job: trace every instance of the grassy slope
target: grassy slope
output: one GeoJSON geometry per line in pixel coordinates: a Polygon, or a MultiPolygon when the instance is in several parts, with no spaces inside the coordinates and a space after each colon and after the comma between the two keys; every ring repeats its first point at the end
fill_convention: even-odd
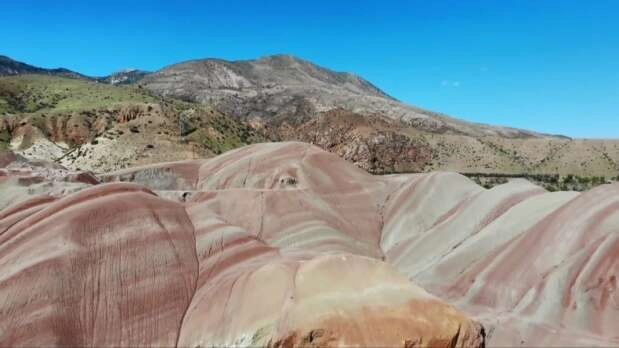
{"type": "MultiPolygon", "coordinates": [[[[74,123],[91,123],[79,121],[83,118],[88,118],[99,110],[110,109],[118,109],[123,106],[147,103],[160,103],[162,99],[153,95],[148,91],[132,85],[115,86],[85,80],[44,75],[20,75],[22,76],[0,77],[0,117],[4,114],[11,114],[28,119],[31,124],[43,129],[46,118],[53,115],[72,119],[74,123]]],[[[258,135],[245,123],[222,114],[210,108],[195,104],[166,98],[166,110],[173,110],[164,114],[170,124],[177,124],[178,115],[189,110],[193,110],[187,121],[190,132],[183,138],[185,142],[195,143],[210,150],[215,154],[258,141],[265,141],[265,138],[258,135]]],[[[11,136],[0,128],[0,151],[7,149],[11,136]]]]}
{"type": "Polygon", "coordinates": [[[155,98],[145,91],[133,86],[113,86],[84,80],[41,75],[21,75],[23,76],[0,77],[0,114],[11,113],[69,112],[115,106],[129,103],[144,102],[155,102],[155,98]]]}

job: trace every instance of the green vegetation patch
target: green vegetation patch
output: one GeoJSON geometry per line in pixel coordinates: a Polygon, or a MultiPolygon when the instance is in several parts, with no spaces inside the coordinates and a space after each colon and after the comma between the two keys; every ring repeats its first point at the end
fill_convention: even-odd
{"type": "Polygon", "coordinates": [[[43,75],[23,75],[19,76],[0,77],[0,113],[68,112],[107,107],[139,102],[153,102],[157,100],[146,91],[134,86],[114,86],[81,79],[77,79],[43,75]]]}
{"type": "Polygon", "coordinates": [[[186,134],[185,140],[197,143],[217,154],[225,152],[229,150],[253,143],[265,141],[267,139],[258,133],[246,124],[231,117],[227,117],[209,108],[201,108],[190,118],[182,121],[180,133],[186,134]]]}
{"type": "Polygon", "coordinates": [[[11,141],[11,136],[8,130],[6,129],[0,128],[0,152],[9,149],[10,139],[11,141]]]}
{"type": "MultiPolygon", "coordinates": [[[[557,191],[585,191],[597,186],[608,183],[608,180],[603,176],[579,176],[570,174],[563,176],[556,174],[515,174],[481,173],[461,173],[487,189],[505,183],[510,179],[515,178],[522,178],[543,187],[547,190],[552,192],[557,191]]],[[[616,179],[615,180],[619,179],[619,175],[616,179]]]]}

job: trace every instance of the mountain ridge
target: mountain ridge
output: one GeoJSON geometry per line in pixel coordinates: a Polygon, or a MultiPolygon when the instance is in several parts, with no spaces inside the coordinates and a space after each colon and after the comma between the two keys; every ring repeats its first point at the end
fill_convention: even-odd
{"type": "Polygon", "coordinates": [[[48,69],[35,66],[15,60],[5,55],[0,55],[0,76],[10,76],[26,74],[44,74],[75,78],[90,78],[87,76],[79,73],[62,67],[48,69]]]}
{"type": "Polygon", "coordinates": [[[10,149],[23,156],[42,159],[62,158],[64,166],[102,171],[161,160],[180,160],[214,155],[235,147],[262,141],[299,141],[311,143],[336,154],[369,172],[379,174],[447,170],[473,175],[483,183],[505,180],[505,175],[530,175],[553,179],[557,175],[575,175],[583,178],[583,184],[549,182],[549,189],[566,187],[587,188],[590,183],[616,177],[619,166],[619,141],[574,139],[512,128],[472,123],[401,103],[357,75],[332,71],[291,55],[275,55],[246,60],[230,61],[215,58],[191,60],[170,65],[152,73],[136,70],[119,71],[106,79],[51,75],[48,71],[29,66],[36,74],[0,77],[0,113],[5,115],[0,123],[0,149],[10,149]],[[68,144],[54,144],[61,139],[72,139],[68,144]],[[157,151],[150,151],[157,141],[162,142],[157,151]],[[116,151],[121,144],[126,151],[116,151]],[[499,175],[494,179],[488,179],[493,173],[499,175]]]}
{"type": "Polygon", "coordinates": [[[412,126],[434,132],[448,132],[479,136],[494,135],[509,137],[544,137],[550,135],[528,130],[469,122],[401,102],[358,75],[346,72],[336,72],[293,55],[278,54],[258,58],[232,61],[215,58],[195,59],[169,65],[143,78],[140,83],[155,93],[200,103],[215,104],[228,114],[262,123],[280,123],[289,119],[296,123],[306,121],[320,113],[341,107],[368,116],[379,116],[400,122],[407,126],[412,126]]]}
{"type": "Polygon", "coordinates": [[[495,135],[510,137],[566,137],[562,135],[548,134],[507,126],[498,126],[468,121],[418,107],[401,101],[385,92],[371,82],[352,72],[334,71],[305,59],[289,54],[279,53],[251,59],[229,60],[213,57],[187,60],[167,65],[153,72],[137,69],[122,69],[100,77],[86,75],[64,68],[47,69],[21,62],[0,54],[0,77],[25,74],[45,74],[73,78],[80,78],[107,84],[140,84],[158,94],[199,103],[216,103],[226,113],[243,118],[272,118],[277,122],[290,117],[308,120],[308,113],[315,114],[342,107],[356,113],[386,116],[412,126],[432,131],[443,131],[447,129],[452,132],[478,136],[495,135]],[[261,106],[283,110],[283,114],[261,112],[255,109],[261,106]],[[278,86],[284,86],[284,94],[289,100],[280,100],[282,93],[277,96],[278,86]],[[335,100],[325,100],[324,94],[337,94],[335,100]],[[265,76],[259,71],[270,68],[273,76],[265,76]],[[308,89],[301,86],[316,81],[320,84],[318,89],[315,83],[308,89]],[[354,100],[357,96],[370,97],[370,101],[354,100]],[[297,86],[286,89],[286,85],[291,82],[297,86]],[[267,97],[266,105],[262,100],[255,100],[267,97]],[[178,81],[168,81],[172,76],[178,81]],[[295,112],[302,115],[290,115],[295,112]]]}
{"type": "Polygon", "coordinates": [[[150,72],[144,70],[132,68],[128,69],[120,69],[105,76],[91,76],[74,71],[63,67],[51,68],[43,68],[19,61],[5,55],[0,55],[0,77],[5,76],[15,76],[27,74],[42,74],[62,77],[83,79],[98,82],[106,83],[114,85],[117,84],[131,84],[136,82],[150,72]]]}

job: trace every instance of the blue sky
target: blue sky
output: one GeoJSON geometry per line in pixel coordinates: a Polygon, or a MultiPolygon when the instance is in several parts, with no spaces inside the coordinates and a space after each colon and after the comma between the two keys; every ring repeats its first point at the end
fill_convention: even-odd
{"type": "Polygon", "coordinates": [[[293,54],[335,70],[354,72],[366,78],[393,96],[405,102],[472,121],[512,126],[578,137],[619,137],[619,1],[521,0],[463,1],[459,0],[393,1],[265,1],[252,0],[200,1],[33,1],[23,0],[3,3],[0,13],[0,53],[31,64],[47,67],[63,66],[90,75],[102,75],[127,67],[155,70],[171,63],[195,58],[214,57],[229,59],[246,59],[276,53],[293,54]]]}

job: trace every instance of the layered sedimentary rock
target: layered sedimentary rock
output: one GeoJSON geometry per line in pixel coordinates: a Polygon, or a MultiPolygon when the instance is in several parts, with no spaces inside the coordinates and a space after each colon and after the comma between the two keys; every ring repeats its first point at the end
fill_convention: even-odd
{"type": "MultiPolygon", "coordinates": [[[[429,346],[534,345],[619,345],[617,277],[619,270],[619,185],[605,185],[588,192],[548,192],[522,179],[487,190],[458,174],[448,173],[372,176],[332,154],[305,143],[256,144],[231,151],[213,159],[161,164],[97,176],[104,181],[132,181],[137,183],[79,183],[89,188],[71,194],[42,190],[0,212],[0,299],[0,345],[17,346],[218,346],[429,346]]],[[[7,172],[0,190],[19,186],[7,172]]]]}
{"type": "Polygon", "coordinates": [[[346,345],[369,346],[479,346],[484,342],[480,326],[410,282],[386,264],[375,259],[344,253],[338,255],[307,250],[277,248],[269,245],[245,230],[224,221],[204,205],[198,203],[189,205],[188,214],[194,222],[199,269],[195,294],[185,316],[179,338],[179,346],[311,346],[331,346],[346,345]]]}
{"type": "Polygon", "coordinates": [[[168,346],[174,345],[184,312],[192,297],[197,267],[192,225],[181,205],[161,199],[146,189],[133,184],[113,184],[87,189],[62,199],[22,203],[30,214],[23,214],[17,209],[3,213],[3,227],[0,236],[0,295],[4,302],[0,308],[0,340],[3,346],[137,346],[149,345],[168,346]]]}
{"type": "Polygon", "coordinates": [[[0,209],[2,209],[41,194],[59,197],[81,190],[91,185],[95,185],[99,183],[99,179],[92,173],[88,172],[78,172],[70,171],[59,165],[51,162],[43,161],[36,161],[28,160],[11,152],[0,153],[0,209]]]}

